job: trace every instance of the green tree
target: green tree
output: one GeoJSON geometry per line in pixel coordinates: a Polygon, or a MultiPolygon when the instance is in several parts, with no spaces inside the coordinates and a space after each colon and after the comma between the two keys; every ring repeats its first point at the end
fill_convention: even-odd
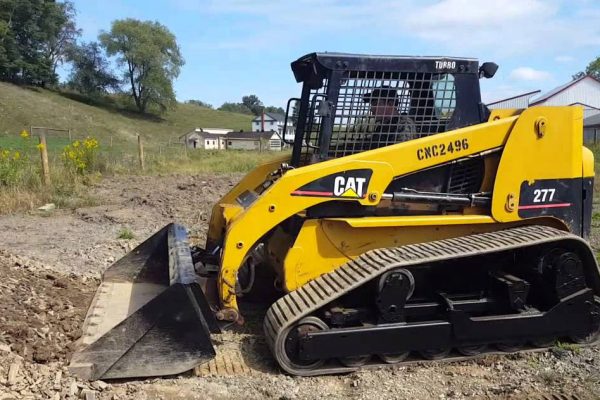
{"type": "Polygon", "coordinates": [[[600,79],[600,57],[597,57],[597,58],[590,62],[586,68],[585,73],[584,71],[580,71],[573,75],[572,74],[572,79],[574,80],[579,79],[585,76],[585,75],[589,75],[594,77],[598,79],[600,79]]]}
{"type": "Polygon", "coordinates": [[[256,95],[248,95],[242,97],[242,104],[246,106],[254,115],[259,115],[263,112],[264,108],[263,104],[256,95]]]}
{"type": "Polygon", "coordinates": [[[74,23],[74,7],[70,1],[59,3],[53,0],[0,0],[0,79],[11,82],[43,85],[57,82],[55,70],[56,65],[64,54],[64,44],[73,40],[78,33],[74,23]]]}
{"type": "Polygon", "coordinates": [[[119,86],[119,79],[110,71],[108,62],[99,43],[93,42],[80,44],[79,46],[75,45],[70,47],[67,53],[67,58],[72,64],[72,71],[67,86],[89,96],[95,96],[106,93],[112,89],[117,89],[119,86]]]}
{"type": "Polygon", "coordinates": [[[586,68],[586,74],[593,76],[599,79],[600,79],[600,57],[597,57],[596,59],[590,62],[586,68]]]}
{"type": "Polygon", "coordinates": [[[82,31],[76,27],[75,20],[76,11],[73,4],[69,1],[60,4],[65,17],[65,21],[62,25],[57,35],[50,38],[47,45],[47,55],[52,64],[52,71],[55,75],[58,64],[62,64],[67,58],[67,54],[72,47],[76,45],[76,39],[80,36],[82,31]]]}
{"type": "Polygon", "coordinates": [[[264,107],[264,112],[269,112],[274,113],[285,114],[285,110],[281,107],[271,106],[266,106],[268,107],[264,107]]]}
{"type": "Polygon", "coordinates": [[[242,103],[226,102],[217,109],[219,110],[247,114],[252,114],[257,116],[262,114],[262,112],[269,112],[276,113],[285,114],[285,110],[283,108],[274,106],[265,106],[256,95],[248,95],[242,97],[242,103]]]}
{"type": "Polygon", "coordinates": [[[113,21],[110,32],[104,32],[98,37],[109,56],[116,56],[119,66],[124,67],[123,76],[124,83],[129,85],[134,102],[140,112],[145,113],[150,106],[157,106],[162,112],[175,105],[176,101],[172,83],[179,73],[184,61],[174,35],[164,26],[157,22],[142,21],[131,19],[113,21]]]}
{"type": "Polygon", "coordinates": [[[187,104],[191,104],[206,108],[212,109],[215,108],[211,104],[204,102],[200,100],[195,100],[194,99],[186,101],[187,104]]]}
{"type": "Polygon", "coordinates": [[[253,114],[253,113],[245,104],[241,103],[224,102],[218,109],[218,110],[223,111],[246,114],[253,114]]]}

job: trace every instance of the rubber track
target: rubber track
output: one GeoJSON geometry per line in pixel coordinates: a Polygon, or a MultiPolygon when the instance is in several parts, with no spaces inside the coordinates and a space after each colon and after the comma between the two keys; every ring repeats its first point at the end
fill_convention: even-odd
{"type": "Polygon", "coordinates": [[[589,249],[589,244],[576,235],[550,227],[534,225],[437,241],[369,251],[329,273],[325,274],[277,300],[269,309],[264,320],[264,329],[268,345],[280,366],[290,374],[308,376],[350,372],[361,368],[325,365],[313,370],[297,369],[281,358],[281,350],[288,332],[295,323],[336,299],[391,269],[441,261],[500,252],[566,240],[581,242],[589,249]]]}

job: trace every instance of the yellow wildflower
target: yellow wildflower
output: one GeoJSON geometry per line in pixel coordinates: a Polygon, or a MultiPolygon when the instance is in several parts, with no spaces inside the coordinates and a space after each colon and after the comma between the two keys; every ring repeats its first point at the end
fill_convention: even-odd
{"type": "Polygon", "coordinates": [[[28,131],[27,130],[23,130],[20,132],[20,136],[23,138],[28,138],[30,136],[28,131]]]}
{"type": "Polygon", "coordinates": [[[77,140],[73,142],[72,145],[75,149],[76,148],[80,146],[80,144],[79,140],[77,140]]]}
{"type": "Polygon", "coordinates": [[[98,147],[98,142],[95,138],[87,137],[84,141],[83,143],[85,148],[88,149],[94,149],[98,147]]]}
{"type": "Polygon", "coordinates": [[[45,149],[45,145],[41,143],[40,143],[35,146],[41,151],[45,149]]]}
{"type": "Polygon", "coordinates": [[[2,150],[1,156],[2,154],[2,159],[7,159],[10,155],[10,151],[8,150],[2,150]]]}
{"type": "Polygon", "coordinates": [[[15,160],[15,161],[20,159],[21,157],[20,153],[18,152],[20,151],[15,151],[13,155],[13,160],[15,160]]]}

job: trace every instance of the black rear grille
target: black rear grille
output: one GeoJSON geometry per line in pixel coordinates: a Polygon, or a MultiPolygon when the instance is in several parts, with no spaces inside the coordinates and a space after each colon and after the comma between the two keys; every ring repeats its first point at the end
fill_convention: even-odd
{"type": "Polygon", "coordinates": [[[450,168],[447,192],[450,193],[469,194],[478,192],[481,186],[484,174],[484,162],[482,158],[473,158],[451,165],[450,168]]]}

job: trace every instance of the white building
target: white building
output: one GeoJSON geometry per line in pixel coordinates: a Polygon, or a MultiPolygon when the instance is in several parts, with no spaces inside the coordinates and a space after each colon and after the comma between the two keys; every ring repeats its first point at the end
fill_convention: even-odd
{"type": "Polygon", "coordinates": [[[283,147],[283,144],[278,133],[273,131],[268,132],[230,132],[225,136],[226,144],[226,148],[229,150],[250,150],[263,151],[267,150],[274,151],[281,151],[283,147]]]}
{"type": "Polygon", "coordinates": [[[600,141],[600,81],[592,76],[586,75],[557,87],[541,95],[539,90],[486,104],[491,109],[526,108],[532,106],[581,106],[584,111],[584,143],[596,143],[600,141]]]}
{"type": "MultiPolygon", "coordinates": [[[[277,113],[264,113],[257,116],[252,120],[252,132],[263,132],[274,131],[282,135],[284,129],[285,115],[277,113]]],[[[286,136],[286,140],[290,141],[294,141],[294,127],[290,118],[287,122],[286,136]]]]}
{"type": "Polygon", "coordinates": [[[553,106],[574,105],[581,105],[584,109],[584,118],[600,113],[600,81],[592,76],[587,75],[567,83],[556,88],[538,97],[531,99],[530,106],[539,105],[553,106]]]}
{"type": "Polygon", "coordinates": [[[529,100],[534,97],[540,94],[542,90],[535,90],[535,91],[524,93],[519,95],[489,103],[487,104],[488,108],[493,109],[518,109],[527,108],[529,104],[529,100]]]}
{"type": "Polygon", "coordinates": [[[203,140],[204,146],[203,148],[207,150],[221,150],[226,148],[225,139],[226,135],[222,135],[216,134],[205,133],[202,138],[203,140]]]}
{"type": "Polygon", "coordinates": [[[584,143],[600,143],[600,113],[593,115],[588,117],[584,119],[583,124],[584,122],[584,143]]]}
{"type": "Polygon", "coordinates": [[[525,108],[529,106],[567,106],[578,105],[584,108],[584,118],[586,118],[600,113],[600,81],[592,76],[587,75],[571,81],[542,94],[539,91],[526,93],[521,95],[493,102],[487,105],[490,109],[499,108],[525,108]]]}
{"type": "Polygon", "coordinates": [[[218,135],[224,135],[228,133],[233,131],[233,129],[229,128],[196,128],[205,133],[208,133],[218,135]]]}
{"type": "Polygon", "coordinates": [[[195,128],[194,130],[184,134],[179,137],[179,141],[186,144],[188,148],[196,149],[217,150],[226,149],[225,137],[227,133],[231,132],[231,129],[219,128],[195,128]]]}

